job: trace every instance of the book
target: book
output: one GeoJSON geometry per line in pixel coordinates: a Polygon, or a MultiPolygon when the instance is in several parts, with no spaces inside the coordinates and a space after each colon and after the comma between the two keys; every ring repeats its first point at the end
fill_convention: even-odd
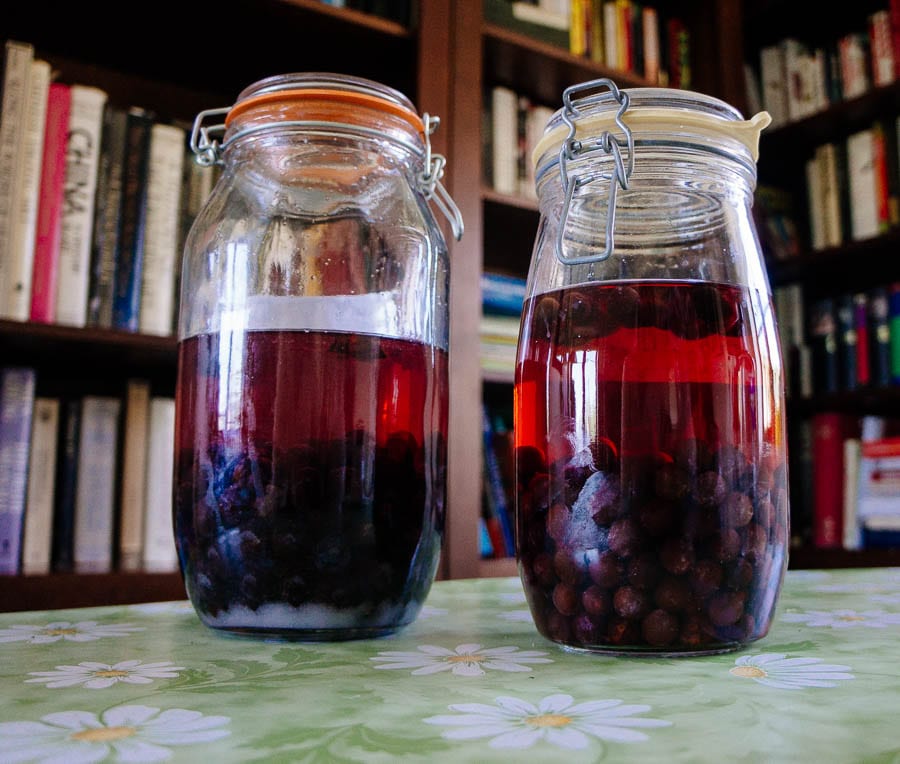
{"type": "MultiPolygon", "coordinates": [[[[0,236],[0,285],[11,284],[12,272],[10,249],[17,205],[15,180],[19,173],[19,164],[22,158],[22,147],[28,98],[28,82],[34,57],[34,47],[30,43],[9,39],[5,41],[2,92],[0,104],[0,180],[0,236]]],[[[6,315],[6,289],[0,289],[0,316],[6,315]]]]}
{"type": "Polygon", "coordinates": [[[496,86],[491,89],[491,115],[492,137],[491,145],[492,165],[492,186],[495,191],[508,194],[516,194],[518,190],[518,179],[517,150],[518,141],[517,118],[517,95],[512,89],[502,86],[496,86]]]}
{"type": "Polygon", "coordinates": [[[886,8],[881,8],[867,16],[867,25],[869,37],[869,48],[871,59],[871,70],[872,84],[877,87],[889,85],[896,80],[896,71],[895,52],[891,25],[890,10],[886,8]]]}
{"type": "Polygon", "coordinates": [[[872,288],[866,295],[868,322],[868,331],[870,370],[870,382],[873,387],[883,388],[891,385],[891,335],[889,321],[889,300],[888,289],[883,286],[872,288]]]}
{"type": "Polygon", "coordinates": [[[149,442],[147,453],[145,527],[144,525],[143,567],[147,572],[175,572],[178,568],[178,560],[174,537],[173,520],[173,467],[175,404],[174,399],[161,396],[151,396],[149,442]]]}
{"type": "Polygon", "coordinates": [[[493,23],[515,32],[520,33],[562,49],[568,50],[569,44],[568,13],[566,9],[556,8],[543,13],[544,9],[525,9],[522,4],[511,2],[507,0],[485,0],[483,7],[484,20],[489,23],[493,23]],[[560,17],[565,18],[564,23],[560,17]]]}
{"type": "Polygon", "coordinates": [[[847,152],[849,195],[851,202],[850,232],[852,240],[860,240],[878,235],[880,231],[879,207],[876,195],[875,161],[874,152],[874,134],[872,128],[866,128],[850,135],[846,140],[847,152]]]}
{"type": "Polygon", "coordinates": [[[76,484],[73,560],[76,572],[108,572],[112,571],[119,422],[121,401],[118,397],[87,395],[82,398],[81,422],[78,445],[78,462],[76,484]]]}
{"type": "Polygon", "coordinates": [[[848,100],[861,96],[871,88],[871,78],[869,66],[869,44],[867,31],[857,30],[842,36],[838,39],[838,49],[843,99],[848,100]]]}
{"type": "Polygon", "coordinates": [[[496,518],[502,533],[502,547],[498,548],[495,543],[495,555],[506,557],[515,555],[515,535],[513,513],[509,503],[500,466],[495,449],[493,428],[487,407],[483,404],[482,409],[483,449],[483,479],[485,484],[488,507],[487,517],[496,518]]]}
{"type": "Polygon", "coordinates": [[[845,293],[836,300],[835,311],[837,322],[838,389],[844,391],[855,390],[858,386],[858,369],[857,362],[858,338],[856,330],[856,321],[853,295],[845,293]]]}
{"type": "Polygon", "coordinates": [[[56,301],[56,323],[80,327],[86,324],[95,198],[104,107],[108,99],[107,93],[101,89],[90,85],[74,84],[70,88],[71,99],[66,160],[65,184],[58,266],[56,301]]]}
{"type": "Polygon", "coordinates": [[[816,151],[805,163],[805,173],[807,196],[807,207],[809,222],[809,239],[811,249],[815,251],[820,250],[826,247],[826,239],[825,204],[824,193],[825,181],[822,176],[823,166],[819,159],[819,155],[816,151]]]}
{"type": "Polygon", "coordinates": [[[105,108],[101,139],[91,252],[91,269],[89,283],[87,325],[105,328],[112,328],[112,319],[116,258],[118,243],[123,168],[125,160],[125,137],[127,113],[124,109],[108,102],[105,108]]]}
{"type": "Polygon", "coordinates": [[[888,321],[890,341],[890,368],[891,384],[900,386],[900,282],[895,282],[890,285],[888,293],[888,321]]]}
{"type": "Polygon", "coordinates": [[[480,280],[482,295],[482,308],[485,313],[515,316],[520,316],[523,308],[526,290],[526,282],[524,278],[496,271],[487,270],[482,273],[480,280]]]}
{"type": "Polygon", "coordinates": [[[138,108],[132,108],[128,110],[122,186],[121,204],[115,274],[112,322],[114,328],[137,333],[139,326],[141,291],[141,276],[143,264],[146,209],[147,180],[151,132],[155,119],[151,112],[138,108]]]}
{"type": "Polygon", "coordinates": [[[143,334],[172,335],[175,298],[176,272],[180,264],[178,252],[182,183],[187,137],[182,127],[163,123],[152,125],[148,164],[143,265],[141,271],[141,292],[138,329],[143,334]]]}
{"type": "Polygon", "coordinates": [[[819,412],[812,416],[813,509],[813,528],[812,541],[814,546],[820,549],[841,548],[843,544],[844,490],[845,479],[844,442],[848,437],[857,437],[858,429],[855,419],[849,415],[837,412],[819,412]]]}
{"type": "Polygon", "coordinates": [[[838,150],[835,143],[827,143],[817,147],[815,155],[819,171],[819,180],[821,184],[821,199],[823,214],[823,246],[828,247],[839,247],[844,239],[841,200],[842,188],[840,184],[838,165],[838,150]]]}
{"type": "Polygon", "coordinates": [[[0,369],[0,575],[17,574],[20,566],[22,531],[26,500],[28,465],[35,393],[36,373],[34,367],[6,366],[0,369]]]}
{"type": "Polygon", "coordinates": [[[76,397],[65,399],[62,404],[62,422],[58,452],[53,528],[52,566],[53,572],[71,572],[74,568],[74,549],[75,503],[79,452],[78,448],[81,413],[81,399],[76,397]]]}
{"type": "Polygon", "coordinates": [[[660,60],[659,22],[657,9],[650,5],[644,5],[641,12],[642,16],[643,52],[643,77],[652,85],[658,84],[659,80],[660,60]]]}
{"type": "Polygon", "coordinates": [[[866,538],[865,530],[881,530],[889,527],[896,532],[900,527],[900,437],[893,436],[863,441],[861,445],[857,507],[857,517],[866,538]],[[889,526],[888,520],[894,521],[889,526]]]}
{"type": "Polygon", "coordinates": [[[54,323],[56,316],[56,298],[59,252],[61,237],[68,127],[70,108],[70,89],[69,84],[54,82],[49,85],[42,157],[40,188],[32,269],[30,320],[42,323],[54,323]]]}
{"type": "Polygon", "coordinates": [[[125,398],[124,421],[122,440],[120,506],[120,522],[118,543],[119,563],[122,570],[135,571],[142,569],[143,539],[146,505],[147,454],[149,443],[149,429],[151,388],[148,379],[128,379],[125,398]]]}
{"type": "Polygon", "coordinates": [[[855,387],[867,388],[871,385],[871,349],[872,345],[869,335],[869,314],[868,297],[865,292],[857,292],[852,295],[854,329],[856,337],[856,351],[855,366],[856,372],[855,387]]]}
{"type": "Polygon", "coordinates": [[[843,520],[842,548],[849,550],[859,550],[862,546],[862,535],[858,515],[859,482],[861,455],[861,439],[856,437],[847,437],[843,443],[844,484],[843,501],[843,520]]]}
{"type": "Polygon", "coordinates": [[[784,48],[777,43],[761,47],[760,54],[760,75],[763,107],[769,112],[771,119],[771,127],[776,128],[789,123],[788,98],[784,48]]]}
{"type": "Polygon", "coordinates": [[[38,212],[45,123],[51,72],[48,61],[33,59],[30,67],[23,119],[23,128],[19,149],[20,154],[16,174],[12,181],[14,188],[14,198],[11,206],[12,216],[6,254],[10,267],[0,284],[0,303],[3,307],[0,317],[25,322],[30,318],[33,265],[37,216],[38,212]]]}
{"type": "Polygon", "coordinates": [[[21,572],[26,575],[42,575],[51,572],[54,493],[60,413],[60,399],[48,397],[36,397],[34,403],[28,471],[28,476],[21,559],[21,572]]]}
{"type": "Polygon", "coordinates": [[[809,342],[811,355],[813,387],[816,393],[834,393],[839,391],[841,386],[841,378],[838,354],[838,327],[835,301],[831,298],[822,298],[814,302],[810,307],[809,342]]]}

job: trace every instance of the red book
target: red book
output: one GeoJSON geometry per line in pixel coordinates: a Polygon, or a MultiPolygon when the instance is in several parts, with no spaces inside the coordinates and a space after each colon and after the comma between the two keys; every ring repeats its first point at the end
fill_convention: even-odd
{"type": "Polygon", "coordinates": [[[854,304],[854,324],[857,338],[856,351],[856,382],[859,387],[868,387],[871,381],[871,361],[870,356],[871,340],[869,334],[869,302],[866,293],[856,293],[853,298],[854,304]]]}
{"type": "Polygon", "coordinates": [[[33,268],[31,309],[30,318],[34,322],[51,323],[55,320],[57,265],[60,244],[66,159],[66,152],[70,105],[69,85],[55,82],[50,85],[47,108],[33,268]]]}
{"type": "Polygon", "coordinates": [[[855,417],[837,412],[819,412],[812,417],[813,515],[813,545],[819,549],[838,548],[843,547],[843,514],[845,470],[844,465],[844,440],[849,437],[858,437],[859,424],[855,417]]]}

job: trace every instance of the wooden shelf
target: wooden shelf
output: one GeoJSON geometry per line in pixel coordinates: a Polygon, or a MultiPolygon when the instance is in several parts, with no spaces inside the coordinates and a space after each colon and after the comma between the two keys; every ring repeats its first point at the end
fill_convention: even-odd
{"type": "Polygon", "coordinates": [[[59,573],[37,576],[23,576],[7,577],[0,585],[0,612],[6,612],[106,605],[130,604],[147,602],[181,600],[187,597],[182,578],[180,573],[129,573],[116,572],[100,574],[59,573]]]}

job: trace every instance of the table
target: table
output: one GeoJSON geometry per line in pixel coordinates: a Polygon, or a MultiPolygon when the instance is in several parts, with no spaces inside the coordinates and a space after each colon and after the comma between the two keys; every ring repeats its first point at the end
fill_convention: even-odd
{"type": "Polygon", "coordinates": [[[636,761],[647,762],[897,762],[900,750],[900,568],[789,571],[770,635],[738,653],[689,658],[610,657],[569,653],[536,633],[517,577],[435,582],[419,620],[399,633],[382,639],[318,644],[258,641],[219,635],[202,625],[187,602],[0,614],[0,762],[174,761],[247,762],[554,762],[636,761]]]}

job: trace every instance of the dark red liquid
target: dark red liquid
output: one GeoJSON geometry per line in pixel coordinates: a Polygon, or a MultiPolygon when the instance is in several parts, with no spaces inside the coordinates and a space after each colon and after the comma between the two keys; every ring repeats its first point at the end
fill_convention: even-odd
{"type": "Polygon", "coordinates": [[[698,652],[731,648],[767,633],[785,565],[788,514],[779,352],[774,328],[757,296],[735,287],[685,282],[624,283],[585,286],[537,296],[526,303],[522,347],[515,383],[518,544],[520,573],[538,630],[549,638],[570,646],[593,649],[698,652]]]}
{"type": "Polygon", "coordinates": [[[191,337],[180,345],[177,399],[175,530],[181,563],[191,601],[208,624],[236,631],[279,631],[288,635],[338,638],[387,632],[413,620],[430,587],[438,562],[445,498],[447,403],[446,353],[421,343],[360,334],[259,331],[191,337]]]}

